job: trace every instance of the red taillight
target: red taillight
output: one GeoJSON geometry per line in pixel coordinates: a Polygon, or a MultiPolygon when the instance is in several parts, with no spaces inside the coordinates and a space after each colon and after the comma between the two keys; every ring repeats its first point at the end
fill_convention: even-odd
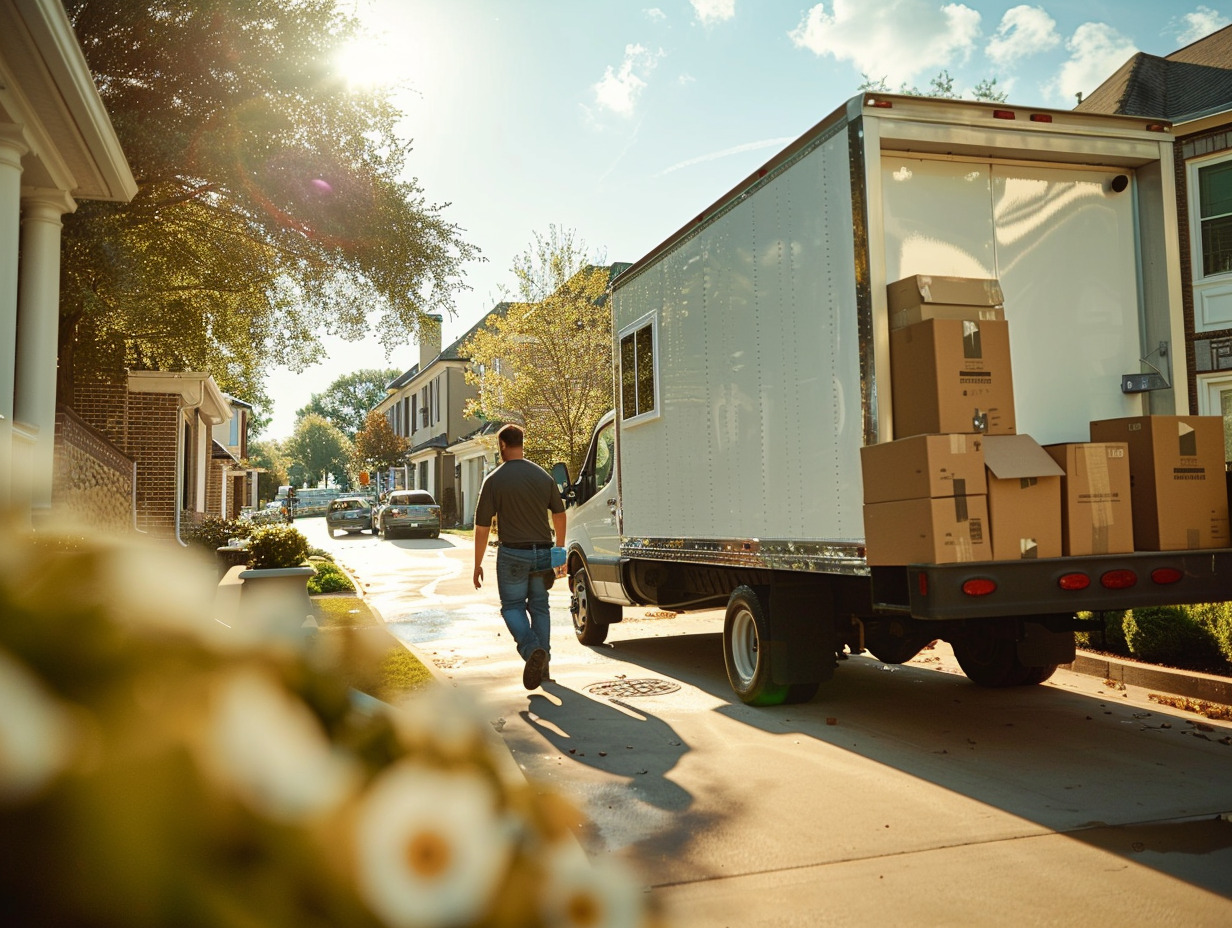
{"type": "Polygon", "coordinates": [[[892,101],[877,99],[871,99],[868,101],[870,106],[877,108],[892,108],[893,106],[892,101]]]}
{"type": "Polygon", "coordinates": [[[1108,589],[1128,589],[1137,584],[1137,575],[1132,570],[1124,569],[1116,569],[1104,573],[1100,578],[1101,585],[1108,589]]]}
{"type": "Polygon", "coordinates": [[[995,581],[985,578],[974,578],[964,582],[961,588],[963,593],[967,595],[976,597],[989,595],[995,592],[997,588],[995,581]]]}
{"type": "Polygon", "coordinates": [[[917,580],[919,595],[922,597],[928,597],[928,577],[926,573],[921,571],[917,575],[917,580]]]}
{"type": "Polygon", "coordinates": [[[1179,570],[1175,568],[1156,568],[1151,573],[1151,580],[1157,584],[1164,585],[1179,582],[1183,577],[1183,573],[1179,570]]]}
{"type": "Polygon", "coordinates": [[[1034,122],[1047,123],[1053,122],[1053,118],[1052,115],[1048,114],[1035,113],[1030,115],[1030,121],[1034,122]]]}
{"type": "Polygon", "coordinates": [[[1162,123],[1148,123],[1146,126],[1146,131],[1161,132],[1167,132],[1169,128],[1168,124],[1162,123]]]}
{"type": "Polygon", "coordinates": [[[993,110],[993,117],[998,119],[1011,120],[1015,119],[1016,115],[1014,111],[1002,109],[993,110]]]}
{"type": "Polygon", "coordinates": [[[1089,576],[1083,573],[1071,573],[1063,575],[1057,583],[1062,590],[1073,591],[1084,590],[1090,586],[1091,580],[1089,576]]]}

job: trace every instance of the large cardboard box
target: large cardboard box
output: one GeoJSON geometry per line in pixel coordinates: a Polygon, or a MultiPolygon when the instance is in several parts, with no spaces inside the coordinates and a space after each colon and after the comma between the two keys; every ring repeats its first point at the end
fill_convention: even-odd
{"type": "Polygon", "coordinates": [[[901,500],[864,505],[866,559],[870,566],[928,563],[942,564],[990,560],[990,548],[987,534],[988,516],[986,497],[980,495],[928,499],[901,500]]]}
{"type": "Polygon", "coordinates": [[[861,460],[865,503],[873,503],[909,499],[980,495],[986,492],[984,457],[982,451],[982,436],[967,434],[923,435],[862,447],[861,460]]]}
{"type": "Polygon", "coordinates": [[[993,560],[1005,560],[1060,557],[1062,552],[1061,533],[1061,478],[1064,471],[1032,437],[1025,435],[985,436],[983,446],[987,471],[989,520],[993,560]]]}
{"type": "Polygon", "coordinates": [[[1004,297],[998,280],[932,275],[915,275],[890,283],[887,287],[888,311],[892,314],[923,304],[950,304],[991,307],[1001,307],[1004,303],[1004,297]]]}
{"type": "Polygon", "coordinates": [[[1090,422],[1090,435],[1093,442],[1127,442],[1132,486],[1132,510],[1134,543],[1137,550],[1187,550],[1230,546],[1228,500],[1225,475],[1223,422],[1220,416],[1143,416],[1090,422]]]}
{"type": "Polygon", "coordinates": [[[1128,444],[1122,442],[1104,443],[1070,443],[1049,445],[1044,448],[1065,472],[1061,483],[1062,554],[1066,556],[1100,555],[1132,552],[1134,548],[1128,444]]]}
{"type": "Polygon", "coordinates": [[[892,331],[933,318],[981,321],[1005,321],[1004,309],[999,306],[982,306],[924,303],[901,311],[891,312],[889,316],[889,326],[892,331]]]}
{"type": "Polygon", "coordinates": [[[887,298],[890,330],[898,329],[934,318],[979,321],[1004,321],[1003,295],[997,280],[923,275],[915,275],[887,285],[887,298]]]}
{"type": "Polygon", "coordinates": [[[890,332],[892,396],[895,438],[919,434],[962,433],[1012,434],[1016,431],[1008,322],[933,319],[890,332]]]}

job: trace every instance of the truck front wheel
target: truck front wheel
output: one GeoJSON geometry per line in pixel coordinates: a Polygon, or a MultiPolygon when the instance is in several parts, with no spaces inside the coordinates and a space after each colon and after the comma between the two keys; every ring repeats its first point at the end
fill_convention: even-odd
{"type": "Polygon", "coordinates": [[[606,639],[610,624],[620,620],[622,614],[620,605],[598,600],[595,596],[590,579],[585,567],[579,566],[573,576],[573,592],[570,605],[575,634],[579,642],[585,645],[601,645],[606,639]]]}
{"type": "Polygon", "coordinates": [[[726,669],[730,685],[744,703],[754,706],[780,705],[788,699],[789,686],[774,683],[771,677],[769,626],[764,607],[753,588],[741,585],[732,592],[726,611],[723,640],[726,669]]]}
{"type": "Polygon", "coordinates": [[[1016,641],[1012,638],[978,632],[957,637],[951,642],[955,657],[966,676],[980,686],[996,688],[1039,684],[1050,678],[1057,669],[1057,665],[1029,666],[1022,664],[1018,657],[1016,641]]]}

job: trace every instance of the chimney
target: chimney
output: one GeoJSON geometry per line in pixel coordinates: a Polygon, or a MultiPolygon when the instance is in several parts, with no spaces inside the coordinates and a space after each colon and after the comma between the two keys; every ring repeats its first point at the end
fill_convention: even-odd
{"type": "Polygon", "coordinates": [[[419,368],[421,372],[425,370],[428,364],[441,353],[442,341],[442,323],[443,317],[439,315],[426,315],[420,327],[418,336],[420,348],[419,361],[419,368]]]}

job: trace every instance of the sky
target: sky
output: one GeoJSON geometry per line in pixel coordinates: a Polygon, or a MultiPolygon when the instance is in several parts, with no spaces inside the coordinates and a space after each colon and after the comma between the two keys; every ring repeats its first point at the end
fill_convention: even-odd
{"type": "MultiPolygon", "coordinates": [[[[483,258],[465,265],[464,289],[443,325],[443,344],[453,343],[516,287],[512,263],[552,226],[573,231],[595,264],[638,260],[780,150],[855,95],[865,78],[924,89],[943,68],[954,78],[953,90],[968,98],[979,81],[990,80],[1016,104],[1069,110],[1137,51],[1164,56],[1232,22],[1232,0],[1042,0],[1038,3],[914,0],[650,0],[339,0],[341,8],[361,18],[369,34],[343,60],[352,80],[385,82],[405,115],[399,132],[413,143],[407,172],[483,258]]],[[[328,359],[299,373],[278,367],[267,379],[273,421],[260,437],[283,439],[294,430],[295,412],[337,378],[362,367],[408,369],[418,362],[419,348],[410,341],[387,356],[374,335],[359,343],[326,339],[328,359]]]]}

